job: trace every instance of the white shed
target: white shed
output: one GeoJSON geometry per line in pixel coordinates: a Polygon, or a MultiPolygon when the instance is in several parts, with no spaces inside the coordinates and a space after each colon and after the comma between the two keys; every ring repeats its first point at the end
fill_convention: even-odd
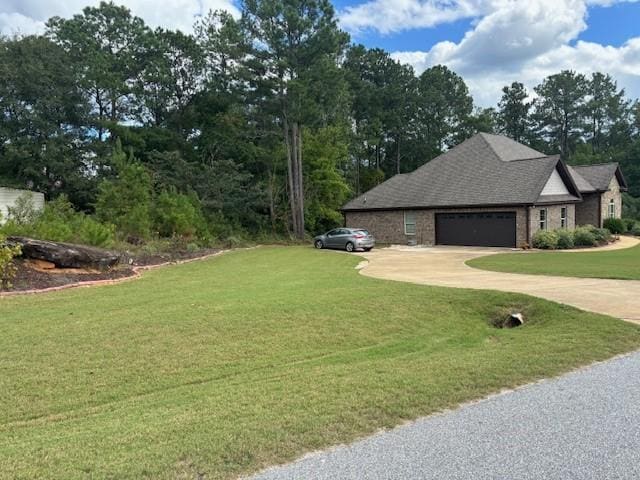
{"type": "Polygon", "coordinates": [[[33,206],[36,211],[40,211],[44,206],[44,194],[27,190],[4,187],[0,186],[0,225],[6,221],[8,214],[8,208],[14,206],[17,199],[22,196],[27,195],[31,195],[33,206]]]}

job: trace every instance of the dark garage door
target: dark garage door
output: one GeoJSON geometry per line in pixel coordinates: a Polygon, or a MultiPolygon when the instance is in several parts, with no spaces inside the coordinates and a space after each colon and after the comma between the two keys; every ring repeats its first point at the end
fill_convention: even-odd
{"type": "Polygon", "coordinates": [[[436,243],[442,245],[481,246],[516,247],[516,212],[479,212],[477,213],[446,213],[436,214],[436,243]]]}

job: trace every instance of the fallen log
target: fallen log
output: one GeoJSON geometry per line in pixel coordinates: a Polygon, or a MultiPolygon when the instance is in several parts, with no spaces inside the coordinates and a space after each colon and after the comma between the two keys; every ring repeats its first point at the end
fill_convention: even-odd
{"type": "Polygon", "coordinates": [[[91,267],[104,269],[112,266],[119,262],[120,256],[118,253],[94,247],[64,243],[39,240],[25,237],[13,236],[7,238],[6,242],[13,245],[17,245],[21,247],[22,256],[26,258],[48,261],[62,268],[84,268],[91,267]]]}

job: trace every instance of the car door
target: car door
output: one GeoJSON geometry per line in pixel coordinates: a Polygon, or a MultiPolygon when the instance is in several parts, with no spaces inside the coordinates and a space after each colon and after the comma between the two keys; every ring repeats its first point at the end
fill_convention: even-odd
{"type": "Polygon", "coordinates": [[[335,247],[338,248],[345,248],[346,244],[350,239],[351,232],[349,230],[345,229],[337,229],[337,233],[335,237],[335,247]]]}
{"type": "Polygon", "coordinates": [[[328,247],[335,248],[338,246],[336,242],[337,242],[339,231],[339,229],[335,229],[328,232],[327,231],[326,238],[326,246],[328,247]]]}

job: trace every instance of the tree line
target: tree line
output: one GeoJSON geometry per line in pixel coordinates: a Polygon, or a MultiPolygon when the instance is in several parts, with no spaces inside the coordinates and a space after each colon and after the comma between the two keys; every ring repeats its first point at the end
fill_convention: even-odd
{"type": "Polygon", "coordinates": [[[43,191],[49,200],[64,194],[76,210],[94,215],[132,236],[194,234],[194,228],[178,228],[176,218],[188,218],[215,237],[240,233],[283,234],[300,238],[342,223],[339,209],[347,200],[398,173],[410,171],[477,132],[503,133],[548,154],[559,152],[569,163],[621,162],[633,194],[640,197],[640,102],[628,98],[610,75],[601,72],[588,76],[568,70],[548,77],[530,93],[518,81],[506,87],[496,108],[478,108],[462,78],[443,65],[434,66],[417,75],[411,67],[400,63],[383,50],[352,44],[348,35],[339,28],[333,7],[328,0],[243,0],[239,19],[219,10],[196,20],[192,34],[150,27],[124,7],[104,2],[68,19],[50,18],[44,34],[0,39],[0,183],[43,191]]]}

